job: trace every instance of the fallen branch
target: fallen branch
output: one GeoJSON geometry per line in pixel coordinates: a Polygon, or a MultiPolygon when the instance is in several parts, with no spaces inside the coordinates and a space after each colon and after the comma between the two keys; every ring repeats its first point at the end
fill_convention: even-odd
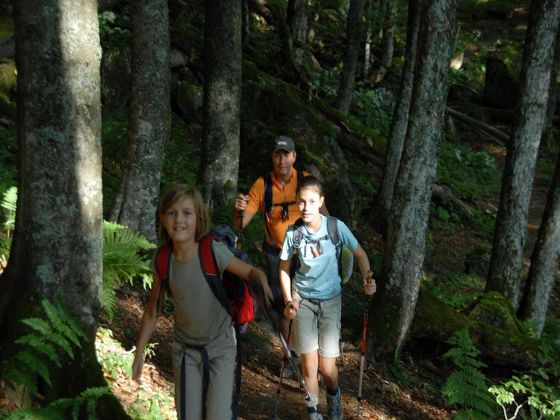
{"type": "Polygon", "coordinates": [[[481,121],[477,120],[462,113],[450,107],[446,107],[447,113],[454,118],[462,122],[473,126],[477,128],[490,135],[500,142],[504,147],[509,141],[509,135],[506,133],[500,130],[481,121]]]}

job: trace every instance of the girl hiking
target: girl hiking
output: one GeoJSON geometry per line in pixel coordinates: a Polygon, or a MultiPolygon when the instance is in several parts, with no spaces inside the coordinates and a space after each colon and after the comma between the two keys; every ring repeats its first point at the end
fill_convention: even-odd
{"type": "MultiPolygon", "coordinates": [[[[201,268],[198,243],[208,231],[210,224],[209,213],[197,188],[179,184],[164,195],[159,204],[160,235],[164,242],[171,246],[167,284],[171,292],[174,306],[174,337],[172,345],[172,358],[175,387],[175,401],[178,417],[182,419],[213,419],[228,420],[232,418],[231,406],[236,356],[236,339],[232,319],[211,289],[201,268]]],[[[148,304],[144,311],[136,346],[137,350],[132,368],[133,378],[140,383],[144,359],[144,349],[155,327],[164,288],[162,280],[158,277],[154,261],[153,268],[153,284],[148,304]]],[[[272,295],[264,272],[240,260],[221,242],[213,241],[211,246],[220,276],[226,270],[261,287],[264,292],[265,300],[270,301],[272,295]]]]}
{"type": "MultiPolygon", "coordinates": [[[[319,213],[319,208],[323,205],[324,199],[321,182],[313,176],[305,176],[298,188],[297,201],[301,216],[300,220],[288,228],[284,241],[280,259],[279,273],[285,305],[284,315],[292,320],[291,344],[301,358],[302,375],[311,395],[305,400],[310,420],[323,419],[317,408],[319,401],[319,387],[317,376],[319,368],[327,388],[328,419],[343,419],[343,414],[336,362],[339,351],[339,343],[341,324],[341,280],[338,268],[337,247],[329,237],[327,226],[328,218],[319,213]],[[293,280],[293,291],[289,274],[292,256],[296,253],[300,263],[293,280]]],[[[370,296],[376,289],[367,255],[347,226],[337,219],[340,241],[351,250],[359,265],[365,293],[370,296]]]]}

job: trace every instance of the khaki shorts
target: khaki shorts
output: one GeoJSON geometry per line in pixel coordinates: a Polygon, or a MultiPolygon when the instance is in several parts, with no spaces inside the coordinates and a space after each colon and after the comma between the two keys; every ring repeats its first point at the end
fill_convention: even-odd
{"type": "Polygon", "coordinates": [[[339,354],[339,343],[341,327],[341,295],[334,298],[326,300],[304,299],[300,301],[296,318],[293,320],[291,336],[291,342],[295,351],[299,354],[309,353],[318,350],[321,357],[337,357],[339,354]]]}
{"type": "Polygon", "coordinates": [[[231,410],[232,394],[234,383],[234,376],[236,357],[236,340],[234,328],[232,326],[206,346],[209,362],[209,381],[205,403],[203,399],[203,362],[201,352],[197,349],[188,347],[174,339],[172,346],[172,354],[175,388],[175,399],[177,418],[180,418],[181,398],[180,391],[181,363],[184,354],[185,360],[186,388],[183,392],[186,404],[186,419],[203,419],[204,403],[206,407],[206,418],[211,419],[229,420],[232,416],[231,410]]]}

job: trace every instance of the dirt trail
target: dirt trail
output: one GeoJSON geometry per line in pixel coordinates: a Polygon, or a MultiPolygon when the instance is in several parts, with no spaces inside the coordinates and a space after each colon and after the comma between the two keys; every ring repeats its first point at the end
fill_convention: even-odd
{"type": "MultiPolygon", "coordinates": [[[[304,394],[296,380],[285,380],[278,396],[278,386],[282,352],[277,337],[273,333],[269,324],[253,322],[243,340],[243,373],[242,392],[240,404],[240,420],[271,419],[278,399],[278,419],[286,419],[297,420],[307,418],[304,403],[304,394]]],[[[414,367],[407,371],[410,380],[409,384],[399,384],[386,372],[380,372],[385,368],[368,366],[364,374],[360,419],[452,419],[452,412],[440,407],[443,405],[435,391],[429,387],[425,377],[414,367]]],[[[172,380],[172,374],[169,345],[172,337],[172,322],[168,319],[161,316],[152,341],[159,342],[155,358],[144,369],[142,387],[150,393],[169,392],[172,380]]],[[[345,418],[356,419],[358,378],[360,353],[351,343],[344,343],[344,360],[340,357],[338,362],[345,418]]],[[[111,325],[116,339],[122,342],[126,348],[131,348],[138,330],[143,304],[136,292],[119,295],[119,319],[111,325]]],[[[138,386],[128,378],[121,378],[113,390],[126,404],[138,386]]],[[[323,387],[320,408],[324,413],[326,405],[323,387]]]]}

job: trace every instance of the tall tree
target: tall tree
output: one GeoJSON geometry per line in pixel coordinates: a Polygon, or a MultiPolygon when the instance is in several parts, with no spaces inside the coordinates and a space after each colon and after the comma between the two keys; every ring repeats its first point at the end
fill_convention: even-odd
{"type": "MultiPolygon", "coordinates": [[[[14,17],[16,32],[16,59],[18,71],[17,108],[17,132],[19,147],[18,185],[19,189],[15,233],[8,267],[0,282],[0,347],[3,361],[10,357],[16,339],[24,333],[24,326],[20,320],[37,314],[42,299],[54,300],[58,295],[87,335],[87,341],[74,360],[65,360],[61,368],[52,367],[51,375],[52,387],[42,392],[47,402],[65,396],[74,396],[87,387],[105,384],[100,367],[96,360],[94,345],[102,274],[101,108],[100,99],[100,49],[96,0],[21,0],[14,3],[14,17]]],[[[112,418],[118,418],[122,410],[115,406],[112,418]]]]}
{"type": "Polygon", "coordinates": [[[556,37],[556,43],[549,88],[549,98],[547,107],[547,111],[545,127],[545,133],[543,138],[545,147],[553,147],[556,130],[554,126],[554,118],[556,114],[557,106],[557,101],[558,73],[560,66],[560,25],[556,37]]]}
{"type": "Polygon", "coordinates": [[[389,138],[388,138],[384,172],[378,195],[372,222],[385,236],[386,233],[387,219],[391,206],[395,182],[400,164],[407,129],[413,83],[415,61],[420,20],[419,6],[417,0],[409,0],[408,5],[407,40],[406,44],[405,57],[397,101],[393,115],[389,138]]]}
{"type": "Polygon", "coordinates": [[[366,0],[365,11],[365,34],[364,53],[363,74],[363,78],[366,80],[369,74],[371,55],[372,36],[374,27],[373,16],[373,4],[374,0],[366,0]]]}
{"type": "Polygon", "coordinates": [[[359,49],[361,33],[361,21],[364,10],[365,0],[350,0],[350,4],[348,12],[346,33],[347,35],[345,56],[344,56],[342,72],[336,99],[336,108],[344,113],[348,113],[351,105],[358,60],[359,54],[359,49]]]}
{"type": "Polygon", "coordinates": [[[204,102],[204,116],[203,139],[205,151],[199,178],[200,184],[204,187],[205,199],[212,205],[220,205],[233,198],[237,188],[240,146],[241,49],[241,1],[230,1],[209,0],[205,1],[205,44],[204,49],[205,61],[204,102]]]}
{"type": "Polygon", "coordinates": [[[155,224],[164,146],[169,134],[170,120],[170,105],[169,36],[167,0],[135,0],[130,3],[132,34],[132,63],[127,161],[111,219],[140,233],[152,241],[156,240],[155,224]]]}
{"type": "Polygon", "coordinates": [[[429,212],[432,187],[436,172],[437,148],[443,133],[449,62],[453,48],[453,37],[456,25],[456,0],[425,0],[421,2],[422,13],[409,124],[406,136],[404,149],[390,212],[384,262],[384,271],[373,304],[374,316],[369,320],[373,346],[368,350],[375,357],[391,359],[397,361],[412,321],[419,290],[425,247],[425,234],[429,212]]]}
{"type": "Polygon", "coordinates": [[[487,284],[487,289],[501,292],[508,300],[514,309],[518,309],[521,292],[521,280],[520,276],[526,233],[528,210],[531,193],[537,154],[545,123],[554,48],[560,13],[560,2],[553,0],[534,0],[531,4],[528,29],[526,35],[520,81],[520,101],[516,111],[512,128],[511,144],[508,150],[502,184],[499,209],[497,214],[495,234],[487,284]]]}
{"type": "Polygon", "coordinates": [[[289,0],[287,10],[287,22],[290,32],[290,37],[289,37],[291,61],[296,68],[302,71],[304,67],[305,51],[305,45],[307,40],[308,24],[308,0],[289,0]]]}
{"type": "Polygon", "coordinates": [[[557,160],[555,172],[549,193],[538,236],[531,259],[531,264],[527,281],[518,312],[521,319],[529,319],[535,324],[537,336],[541,336],[543,330],[549,304],[550,296],[554,286],[560,251],[560,154],[557,160]]]}
{"type": "Polygon", "coordinates": [[[383,26],[382,53],[376,77],[376,82],[381,82],[384,78],[392,63],[394,50],[395,28],[395,23],[397,15],[397,4],[393,1],[387,1],[385,11],[383,22],[383,26]]]}

